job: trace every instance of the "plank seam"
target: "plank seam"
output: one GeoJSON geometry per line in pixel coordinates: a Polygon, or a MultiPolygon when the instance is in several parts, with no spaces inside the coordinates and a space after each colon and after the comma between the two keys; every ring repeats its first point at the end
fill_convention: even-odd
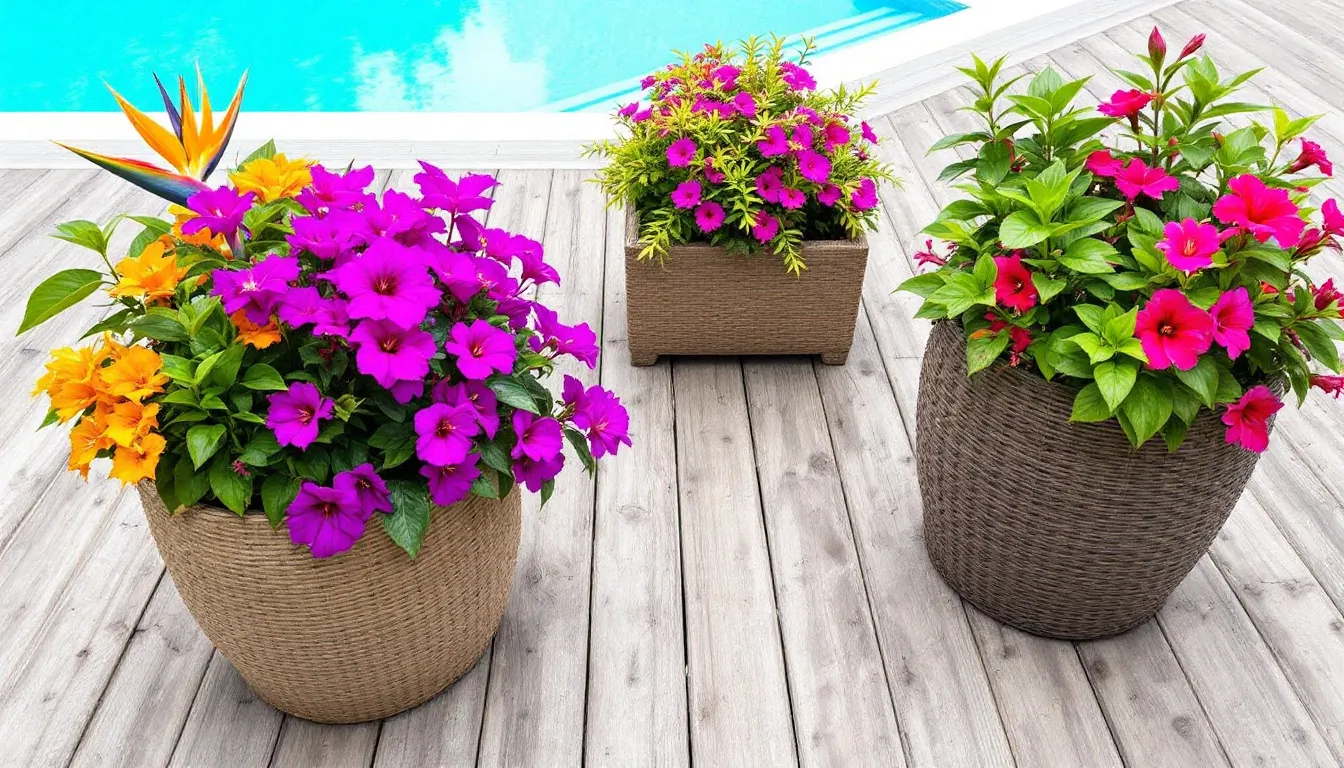
{"type": "Polygon", "coordinates": [[[1170,639],[1160,616],[1155,616],[1153,620],[1157,627],[1164,641],[1171,650],[1177,665],[1186,681],[1201,712],[1209,726],[1212,734],[1227,764],[1232,765],[1231,757],[1220,733],[1202,698],[1200,697],[1191,677],[1170,639]]]}

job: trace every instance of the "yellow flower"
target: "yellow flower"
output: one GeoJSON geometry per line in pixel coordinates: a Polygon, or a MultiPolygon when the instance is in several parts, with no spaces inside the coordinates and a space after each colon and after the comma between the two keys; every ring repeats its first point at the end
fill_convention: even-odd
{"type": "Polygon", "coordinates": [[[114,363],[101,370],[101,377],[107,392],[112,395],[139,403],[146,397],[162,392],[164,384],[168,382],[168,376],[159,373],[162,363],[160,356],[144,346],[121,347],[120,353],[114,355],[114,363]]]}
{"type": "Polygon", "coordinates": [[[257,349],[264,349],[281,340],[281,335],[277,324],[272,320],[264,326],[258,325],[249,320],[242,309],[229,316],[238,331],[238,340],[257,349]]]}
{"type": "Polygon", "coordinates": [[[106,417],[105,436],[119,447],[134,448],[153,428],[158,426],[157,415],[161,407],[158,403],[144,404],[131,401],[125,401],[115,405],[106,417]]]}
{"type": "Polygon", "coordinates": [[[103,396],[103,384],[100,375],[102,365],[110,353],[110,348],[97,349],[90,346],[74,349],[69,347],[53,350],[51,359],[46,365],[47,373],[39,379],[33,393],[34,397],[45,390],[60,421],[64,422],[81,413],[103,396]]]}
{"type": "Polygon", "coordinates": [[[107,427],[105,419],[108,413],[106,406],[100,405],[93,413],[80,420],[70,433],[71,451],[68,467],[70,471],[78,471],[86,479],[92,461],[100,451],[113,447],[114,443],[107,435],[107,427]]]}
{"type": "Polygon", "coordinates": [[[172,228],[172,232],[175,237],[185,243],[199,247],[209,247],[228,257],[232,257],[231,251],[227,244],[226,238],[222,235],[212,235],[208,229],[203,229],[191,235],[183,234],[182,225],[196,217],[196,213],[188,208],[174,204],[171,204],[168,210],[174,217],[175,221],[172,228]]]}
{"type": "Polygon", "coordinates": [[[142,299],[149,303],[167,302],[173,295],[178,284],[186,275],[189,268],[180,266],[169,247],[161,239],[149,243],[139,256],[125,258],[117,264],[118,282],[108,293],[114,297],[129,297],[142,299]]]}
{"type": "Polygon", "coordinates": [[[134,484],[146,479],[154,479],[157,464],[166,444],[165,439],[156,433],[151,432],[143,436],[136,447],[128,447],[118,446],[113,457],[113,464],[110,476],[121,480],[126,484],[134,484]]]}
{"type": "Polygon", "coordinates": [[[271,202],[278,199],[294,197],[311,182],[310,161],[301,159],[289,161],[283,153],[278,153],[271,158],[259,158],[244,165],[240,170],[230,174],[230,179],[240,193],[255,192],[262,202],[271,202]]]}

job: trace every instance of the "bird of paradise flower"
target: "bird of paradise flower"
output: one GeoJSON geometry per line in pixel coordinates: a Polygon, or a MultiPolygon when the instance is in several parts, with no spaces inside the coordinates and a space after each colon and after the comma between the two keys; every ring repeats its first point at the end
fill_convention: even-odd
{"type": "Polygon", "coordinates": [[[109,85],[109,89],[139,135],[174,170],[169,170],[141,160],[111,157],[55,142],[61,146],[118,176],[173,203],[184,206],[191,195],[210,188],[205,182],[220,161],[231,137],[238,115],[247,78],[246,71],[242,76],[227,111],[216,126],[207,90],[198,66],[197,81],[201,104],[199,123],[183,77],[179,77],[179,101],[176,107],[158,76],[154,75],[172,128],[171,132],[132,105],[109,85]]]}

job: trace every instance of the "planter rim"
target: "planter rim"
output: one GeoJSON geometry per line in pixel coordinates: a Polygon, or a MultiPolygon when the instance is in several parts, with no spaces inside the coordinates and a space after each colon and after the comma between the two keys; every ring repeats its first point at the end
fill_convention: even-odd
{"type": "MultiPolygon", "coordinates": [[[[804,247],[831,250],[868,250],[869,244],[865,233],[860,233],[857,238],[837,240],[803,240],[804,247]]],[[[643,247],[645,242],[639,239],[639,217],[634,205],[627,205],[625,246],[630,247],[643,247]]],[[[695,243],[678,243],[670,245],[669,250],[674,251],[681,249],[700,249],[726,252],[726,247],[697,242],[695,243]]]]}

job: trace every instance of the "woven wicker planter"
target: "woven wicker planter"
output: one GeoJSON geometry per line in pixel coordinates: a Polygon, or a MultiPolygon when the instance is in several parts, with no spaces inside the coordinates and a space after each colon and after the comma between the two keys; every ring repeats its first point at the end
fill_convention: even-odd
{"type": "Polygon", "coordinates": [[[262,514],[241,517],[219,508],[197,507],[177,516],[169,515],[151,484],[143,483],[139,490],[153,537],[182,598],[206,636],[235,667],[258,695],[276,708],[309,720],[334,723],[360,722],[389,716],[430,699],[470,669],[485,649],[498,628],[507,599],[520,539],[520,497],[516,491],[502,502],[476,498],[436,511],[417,560],[413,561],[382,532],[377,519],[350,551],[322,561],[290,543],[285,531],[273,531],[262,514]]]}
{"type": "Polygon", "coordinates": [[[1067,639],[1091,639],[1125,632],[1152,617],[1207,550],[1241,495],[1256,465],[1257,455],[1225,443],[1225,428],[1213,413],[1203,410],[1189,430],[1186,443],[1172,455],[1159,436],[1135,453],[1117,423],[1069,424],[1074,390],[1000,363],[967,379],[963,330],[952,323],[937,323],[930,336],[923,361],[917,415],[917,468],[923,502],[926,546],[935,568],[955,590],[992,617],[1036,634],[1067,639]]]}
{"type": "Polygon", "coordinates": [[[633,365],[653,365],[660,355],[821,355],[822,363],[840,365],[846,361],[855,327],[868,250],[866,238],[849,241],[806,241],[802,249],[807,268],[801,277],[788,274],[777,257],[730,255],[724,248],[705,245],[672,246],[664,264],[639,261],[638,221],[632,211],[627,218],[625,270],[629,351],[633,365]]]}

